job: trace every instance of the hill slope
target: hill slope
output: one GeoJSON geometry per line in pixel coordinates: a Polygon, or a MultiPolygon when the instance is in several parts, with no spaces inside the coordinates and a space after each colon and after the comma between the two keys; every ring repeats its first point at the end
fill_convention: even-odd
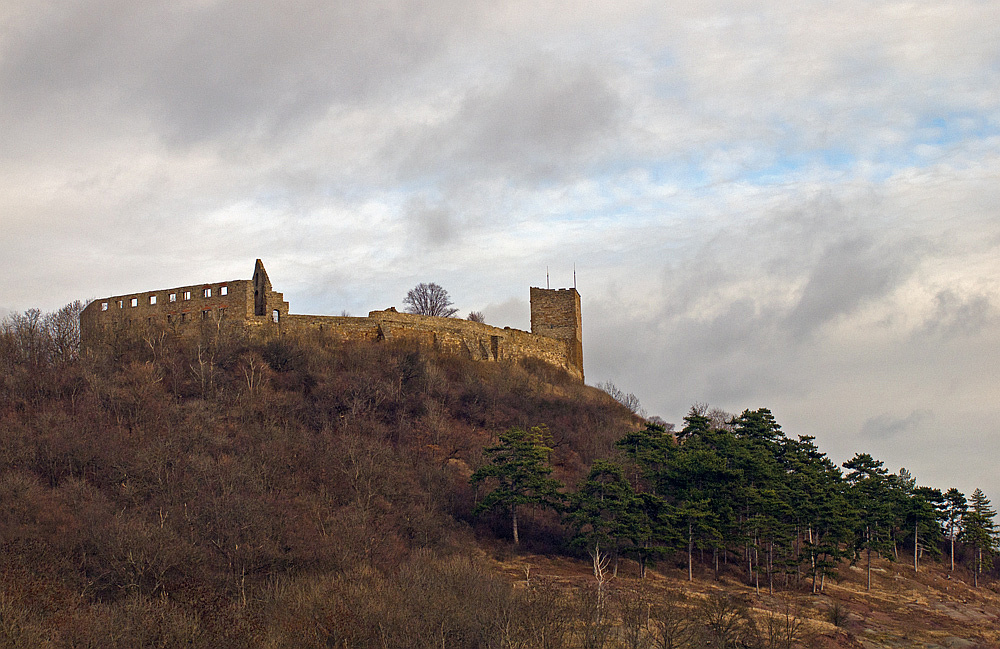
{"type": "Polygon", "coordinates": [[[778,595],[758,594],[744,586],[736,569],[700,574],[693,583],[671,558],[641,581],[627,561],[598,593],[590,563],[567,557],[566,534],[553,512],[529,511],[522,526],[522,551],[512,553],[506,519],[471,516],[476,497],[468,478],[483,461],[482,449],[511,427],[546,426],[551,436],[553,476],[571,487],[579,483],[594,460],[615,456],[614,442],[641,423],[603,392],[578,384],[550,366],[470,362],[388,344],[331,345],[310,339],[248,342],[217,330],[194,342],[125,336],[86,356],[32,354],[22,339],[0,338],[0,646],[65,647],[201,646],[208,647],[454,647],[701,646],[710,641],[742,642],[725,646],[917,646],[918,639],[939,646],[995,646],[998,600],[992,589],[971,589],[936,566],[912,580],[901,566],[883,564],[871,594],[847,564],[818,597],[790,587],[778,595]],[[710,634],[713,615],[736,635],[710,634]]]}

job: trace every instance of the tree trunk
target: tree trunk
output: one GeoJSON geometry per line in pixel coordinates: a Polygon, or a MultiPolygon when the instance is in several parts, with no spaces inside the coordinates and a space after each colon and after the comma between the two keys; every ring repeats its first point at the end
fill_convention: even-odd
{"type": "Polygon", "coordinates": [[[918,525],[915,521],[914,528],[914,569],[915,573],[918,572],[918,525]]]}
{"type": "Polygon", "coordinates": [[[867,587],[866,585],[867,590],[871,590],[871,549],[870,546],[867,550],[867,587]]]}
{"type": "Polygon", "coordinates": [[[513,538],[515,546],[519,546],[518,523],[518,519],[517,514],[516,505],[511,507],[512,520],[513,538]]]}
{"type": "Polygon", "coordinates": [[[768,587],[769,593],[773,594],[774,591],[773,586],[773,539],[770,539],[768,546],[768,587]]]}
{"type": "Polygon", "coordinates": [[[689,521],[689,532],[688,555],[688,571],[689,581],[693,581],[693,568],[692,564],[693,560],[693,525],[689,521]]]}
{"type": "Polygon", "coordinates": [[[950,570],[954,572],[954,556],[955,536],[954,531],[951,536],[950,543],[950,550],[951,566],[950,570]]]}

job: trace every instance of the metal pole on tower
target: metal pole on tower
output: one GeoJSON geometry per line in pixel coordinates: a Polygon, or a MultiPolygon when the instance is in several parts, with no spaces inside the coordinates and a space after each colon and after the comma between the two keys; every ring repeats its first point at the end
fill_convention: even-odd
{"type": "Polygon", "coordinates": [[[549,283],[549,269],[547,265],[546,270],[546,289],[548,289],[550,288],[549,283]]]}
{"type": "Polygon", "coordinates": [[[575,264],[574,262],[573,269],[573,287],[575,291],[577,287],[576,273],[576,269],[575,264]]]}

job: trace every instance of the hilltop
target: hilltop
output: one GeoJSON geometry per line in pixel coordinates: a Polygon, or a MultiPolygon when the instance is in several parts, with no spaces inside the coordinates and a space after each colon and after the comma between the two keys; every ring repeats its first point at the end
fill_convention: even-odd
{"type": "Polygon", "coordinates": [[[520,548],[511,546],[509,522],[502,513],[473,515],[481,496],[469,481],[507,430],[543,427],[552,477],[574,492],[598,460],[627,461],[615,442],[646,424],[607,394],[542,361],[480,363],[399,342],[341,342],[306,336],[252,340],[215,330],[199,337],[123,336],[81,357],[72,343],[59,345],[57,321],[36,315],[36,328],[10,320],[0,333],[0,646],[65,647],[203,646],[208,647],[643,647],[677,629],[676,641],[707,642],[711,616],[732,628],[732,646],[927,647],[997,646],[1000,603],[993,580],[973,589],[967,566],[950,575],[943,563],[925,557],[916,576],[905,562],[876,559],[873,588],[866,591],[863,568],[840,560],[815,596],[801,575],[771,592],[749,587],[741,566],[726,564],[716,573],[704,553],[697,557],[691,582],[683,552],[660,557],[640,580],[636,563],[623,555],[598,596],[591,561],[555,510],[524,508],[520,548]]]}

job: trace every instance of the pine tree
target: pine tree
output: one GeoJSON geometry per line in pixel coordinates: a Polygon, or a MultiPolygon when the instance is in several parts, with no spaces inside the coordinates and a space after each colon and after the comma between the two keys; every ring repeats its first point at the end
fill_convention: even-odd
{"type": "Polygon", "coordinates": [[[856,551],[865,551],[867,559],[867,589],[871,589],[871,560],[873,551],[877,555],[887,556],[892,547],[890,536],[894,517],[890,507],[891,494],[888,474],[881,461],[877,461],[866,453],[856,455],[842,466],[850,471],[846,478],[849,485],[848,498],[857,515],[858,525],[855,543],[856,551]]]}
{"type": "Polygon", "coordinates": [[[963,541],[974,549],[975,556],[974,575],[974,585],[978,587],[979,576],[982,571],[984,559],[991,559],[997,549],[997,527],[994,521],[997,512],[992,508],[990,501],[978,487],[969,498],[969,510],[964,519],[963,541]]]}
{"type": "Polygon", "coordinates": [[[827,576],[835,574],[836,563],[844,554],[844,548],[850,539],[854,522],[847,501],[844,479],[838,467],[816,447],[812,436],[801,436],[796,440],[786,440],[781,456],[793,508],[792,519],[796,529],[796,542],[802,544],[801,557],[793,554],[788,563],[797,569],[802,562],[807,562],[807,569],[812,578],[812,590],[816,594],[827,576]]]}
{"type": "Polygon", "coordinates": [[[939,545],[944,536],[941,523],[945,516],[945,498],[939,489],[924,487],[915,487],[912,492],[906,504],[905,521],[907,528],[913,532],[913,561],[914,571],[918,572],[918,561],[921,551],[925,549],[935,556],[940,553],[939,545]]]}
{"type": "Polygon", "coordinates": [[[488,479],[497,485],[474,509],[475,514],[494,509],[507,510],[511,517],[514,544],[519,545],[518,516],[518,507],[524,505],[559,507],[561,499],[559,490],[563,485],[549,476],[553,470],[547,465],[552,449],[546,445],[546,428],[534,427],[529,430],[514,428],[499,436],[499,445],[484,449],[484,455],[489,458],[489,463],[475,471],[469,480],[474,486],[488,479]]]}
{"type": "Polygon", "coordinates": [[[597,460],[591,467],[589,474],[578,490],[569,497],[569,507],[565,517],[566,522],[575,530],[573,545],[584,545],[590,550],[599,545],[617,554],[627,536],[630,523],[630,512],[634,507],[635,494],[620,465],[604,460],[597,460]]]}
{"type": "Polygon", "coordinates": [[[955,488],[950,488],[945,494],[946,505],[945,514],[945,532],[950,544],[950,570],[954,572],[955,556],[955,542],[963,528],[963,521],[967,511],[967,501],[964,495],[955,488]]]}

